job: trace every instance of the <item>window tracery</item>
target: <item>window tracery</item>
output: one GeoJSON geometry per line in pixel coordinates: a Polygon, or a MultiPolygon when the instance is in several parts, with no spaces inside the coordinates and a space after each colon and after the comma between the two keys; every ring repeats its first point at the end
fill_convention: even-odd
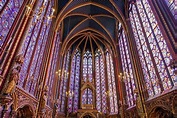
{"type": "Polygon", "coordinates": [[[22,69],[20,73],[21,76],[20,77],[19,83],[18,85],[25,88],[25,90],[29,91],[32,94],[34,94],[35,88],[38,82],[39,85],[39,81],[38,79],[40,67],[42,60],[46,43],[50,26],[51,21],[49,21],[45,18],[49,17],[52,12],[52,9],[51,2],[47,2],[39,1],[38,4],[40,7],[37,8],[36,11],[39,11],[42,6],[43,10],[40,16],[39,17],[35,16],[33,17],[32,21],[32,25],[31,25],[27,34],[27,36],[24,40],[24,43],[22,48],[22,52],[25,58],[24,65],[23,63],[22,69]]]}
{"type": "Polygon", "coordinates": [[[124,31],[122,31],[119,38],[119,42],[121,57],[122,64],[123,70],[123,78],[122,78],[125,84],[126,92],[126,100],[129,107],[134,106],[135,104],[136,96],[134,92],[135,88],[136,90],[135,82],[133,74],[132,66],[131,62],[130,57],[128,46],[127,42],[128,44],[128,42],[126,37],[124,31]]]}
{"type": "Polygon", "coordinates": [[[145,80],[148,92],[148,93],[150,97],[160,93],[165,90],[169,89],[173,86],[174,82],[174,74],[169,66],[170,62],[172,58],[170,52],[163,35],[160,29],[156,19],[152,10],[147,0],[137,0],[136,2],[137,6],[135,5],[132,6],[132,9],[130,13],[130,17],[131,23],[134,33],[136,43],[138,50],[139,56],[143,70],[145,80]]]}
{"type": "Polygon", "coordinates": [[[10,1],[5,0],[1,0],[0,5],[0,10],[2,13],[0,15],[0,49],[2,48],[9,42],[10,38],[6,39],[8,38],[6,38],[10,30],[11,28],[12,30],[12,26],[16,18],[18,13],[19,13],[20,8],[21,8],[24,1],[25,0],[8,0],[10,1]],[[4,6],[5,5],[7,6],[4,6]]]}

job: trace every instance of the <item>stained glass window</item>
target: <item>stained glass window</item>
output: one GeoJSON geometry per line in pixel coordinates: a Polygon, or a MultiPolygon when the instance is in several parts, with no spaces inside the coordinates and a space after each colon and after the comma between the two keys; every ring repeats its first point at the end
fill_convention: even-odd
{"type": "Polygon", "coordinates": [[[109,98],[110,106],[110,114],[117,114],[118,112],[117,97],[115,81],[115,76],[113,62],[111,54],[107,51],[106,54],[106,61],[107,71],[108,87],[109,91],[107,91],[107,94],[109,98]]]}
{"type": "Polygon", "coordinates": [[[63,65],[62,72],[60,79],[60,83],[59,94],[59,108],[60,112],[63,112],[64,114],[65,110],[66,97],[70,97],[65,95],[67,94],[66,93],[68,88],[67,85],[68,87],[67,83],[68,85],[69,71],[69,66],[70,56],[70,52],[69,50],[67,54],[65,54],[63,65]]]}
{"type": "MultiPolygon", "coordinates": [[[[24,65],[23,63],[22,69],[20,74],[21,74],[19,82],[19,86],[24,87],[24,89],[28,91],[32,94],[34,94],[35,88],[38,83],[39,85],[38,75],[39,77],[39,71],[42,60],[45,47],[48,36],[49,28],[50,30],[50,25],[51,21],[49,21],[46,19],[42,19],[44,16],[47,17],[52,13],[52,9],[51,2],[45,2],[39,1],[38,4],[39,6],[43,7],[43,11],[40,17],[36,21],[36,19],[34,16],[32,23],[33,21],[32,25],[31,25],[26,38],[24,42],[24,44],[22,48],[22,53],[24,54],[25,58],[24,65]]],[[[37,11],[40,9],[38,8],[35,10],[37,11]]],[[[52,82],[52,79],[51,80],[52,82]]]]}
{"type": "Polygon", "coordinates": [[[134,93],[135,87],[135,81],[133,76],[133,72],[131,63],[129,51],[126,37],[123,30],[121,30],[122,32],[120,33],[119,40],[120,51],[122,64],[124,74],[123,72],[123,77],[124,75],[123,79],[125,84],[126,92],[126,100],[129,107],[135,105],[135,97],[136,97],[134,93]]]}
{"type": "MultiPolygon", "coordinates": [[[[54,50],[54,52],[52,54],[52,59],[50,71],[49,74],[48,85],[49,89],[50,87],[48,95],[49,96],[52,96],[52,92],[53,80],[55,79],[55,75],[58,76],[59,76],[59,75],[61,71],[60,69],[60,71],[58,70],[59,71],[56,70],[58,57],[59,55],[58,50],[59,52],[60,44],[60,31],[58,31],[55,37],[56,39],[54,50]]],[[[59,96],[58,95],[58,93],[57,93],[55,97],[59,96]]],[[[48,96],[48,100],[50,99],[48,96]]]]}
{"type": "MultiPolygon", "coordinates": [[[[92,82],[93,75],[92,72],[92,55],[90,51],[88,50],[84,53],[83,58],[83,78],[84,82],[92,82]]],[[[83,93],[82,96],[82,104],[94,104],[92,103],[93,101],[93,92],[90,88],[86,88],[83,93]]]]}
{"type": "Polygon", "coordinates": [[[82,96],[82,102],[83,106],[85,104],[93,104],[93,92],[90,88],[86,88],[83,93],[82,96]]]}
{"type": "Polygon", "coordinates": [[[106,112],[106,103],[107,105],[106,96],[106,90],[105,75],[105,71],[103,57],[100,51],[101,50],[97,50],[95,54],[95,70],[96,74],[95,72],[96,90],[96,107],[99,112],[107,113],[106,112]]]}
{"type": "Polygon", "coordinates": [[[166,3],[169,9],[176,20],[177,20],[177,0],[164,0],[166,3]]]}
{"type": "Polygon", "coordinates": [[[92,75],[93,77],[92,72],[92,55],[90,51],[88,50],[84,53],[83,62],[83,77],[85,82],[88,81],[92,82],[92,75]]]}
{"type": "Polygon", "coordinates": [[[130,13],[130,17],[131,23],[134,33],[135,39],[137,46],[139,55],[141,62],[142,67],[147,88],[149,95],[149,96],[153,96],[157,94],[159,94],[163,91],[169,89],[173,86],[174,82],[174,74],[169,66],[170,62],[172,58],[166,43],[159,26],[154,15],[150,6],[147,0],[137,0],[136,3],[137,6],[133,5],[132,10],[130,13]]]}
{"type": "Polygon", "coordinates": [[[2,12],[0,16],[0,50],[3,46],[3,45],[7,43],[9,41],[7,40],[6,39],[6,38],[9,32],[12,27],[13,24],[20,9],[24,1],[25,0],[1,0],[0,3],[0,11],[2,12]],[[8,2],[6,6],[4,6],[5,4],[7,2],[8,2]],[[2,9],[3,5],[4,7],[5,8],[3,9],[2,9]],[[1,11],[2,10],[4,11],[1,11]]]}
{"type": "Polygon", "coordinates": [[[80,74],[80,59],[81,57],[79,49],[78,51],[77,49],[72,59],[71,68],[70,83],[69,90],[72,94],[73,91],[74,95],[73,96],[69,96],[68,99],[68,110],[69,114],[71,112],[76,112],[78,110],[79,90],[79,86],[80,88],[79,84],[80,78],[79,80],[80,76],[79,78],[80,74]]]}

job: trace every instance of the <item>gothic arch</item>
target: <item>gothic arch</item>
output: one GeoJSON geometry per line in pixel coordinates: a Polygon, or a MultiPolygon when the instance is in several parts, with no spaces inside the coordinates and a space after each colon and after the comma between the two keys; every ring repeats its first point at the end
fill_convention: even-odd
{"type": "Polygon", "coordinates": [[[93,118],[97,118],[96,117],[92,112],[86,112],[84,113],[79,117],[82,118],[87,115],[89,115],[93,118]]]}
{"type": "Polygon", "coordinates": [[[173,114],[170,110],[165,108],[166,107],[161,106],[158,106],[154,107],[150,113],[149,118],[173,118],[173,114]]]}
{"type": "Polygon", "coordinates": [[[177,112],[177,95],[173,97],[172,106],[172,111],[175,115],[177,112]]]}
{"type": "Polygon", "coordinates": [[[149,111],[148,113],[150,117],[150,115],[156,108],[161,108],[168,111],[172,111],[171,108],[167,102],[161,100],[157,100],[159,101],[152,102],[150,107],[149,108],[148,112],[149,111]]]}
{"type": "Polygon", "coordinates": [[[34,114],[33,115],[35,114],[35,107],[33,105],[35,104],[30,104],[33,102],[31,101],[24,103],[22,102],[16,110],[17,112],[20,108],[21,109],[28,106],[30,111],[34,114]]]}
{"type": "Polygon", "coordinates": [[[25,118],[23,117],[28,118],[33,118],[35,114],[33,109],[32,109],[31,105],[25,105],[17,109],[17,117],[20,118],[25,118]]]}

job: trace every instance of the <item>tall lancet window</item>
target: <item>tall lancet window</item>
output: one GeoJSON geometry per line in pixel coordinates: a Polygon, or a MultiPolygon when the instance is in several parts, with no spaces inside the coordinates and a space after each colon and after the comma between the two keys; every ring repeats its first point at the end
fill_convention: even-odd
{"type": "MultiPolygon", "coordinates": [[[[83,81],[86,82],[92,82],[93,75],[92,74],[92,55],[90,51],[88,50],[84,53],[83,58],[83,81]]],[[[86,88],[83,93],[82,96],[82,104],[93,104],[93,92],[90,88],[86,88]]]]}
{"type": "Polygon", "coordinates": [[[166,3],[169,9],[176,20],[177,20],[177,0],[164,0],[166,3]]]}
{"type": "Polygon", "coordinates": [[[110,107],[110,114],[117,114],[118,112],[117,97],[116,89],[115,80],[115,76],[113,63],[112,56],[107,50],[106,52],[106,61],[107,73],[108,85],[108,89],[109,89],[107,93],[108,97],[109,97],[110,107]]]}
{"type": "Polygon", "coordinates": [[[10,44],[10,39],[13,39],[9,37],[7,37],[10,32],[10,30],[14,28],[13,25],[15,26],[15,25],[17,18],[18,14],[20,14],[20,8],[22,8],[22,4],[24,4],[24,0],[1,0],[0,3],[0,54],[1,56],[1,52],[3,49],[8,44],[10,44]]]}
{"type": "Polygon", "coordinates": [[[63,62],[62,73],[60,79],[60,83],[59,88],[60,86],[59,91],[59,111],[63,113],[65,112],[65,108],[66,98],[67,97],[66,94],[68,86],[69,71],[70,54],[70,52],[69,50],[67,54],[65,54],[63,62]]]}
{"type": "Polygon", "coordinates": [[[82,98],[82,103],[83,105],[88,104],[93,104],[93,92],[90,88],[86,88],[83,93],[82,98]]]}
{"type": "Polygon", "coordinates": [[[93,77],[92,72],[92,55],[90,51],[88,50],[84,53],[83,60],[83,78],[85,82],[87,81],[92,82],[92,75],[93,77]]]}
{"type": "Polygon", "coordinates": [[[26,37],[24,40],[24,43],[22,49],[22,54],[24,55],[25,59],[24,63],[22,67],[21,74],[19,82],[19,86],[23,87],[24,89],[28,91],[32,94],[34,94],[34,92],[36,85],[40,83],[38,79],[40,67],[42,60],[46,43],[48,37],[50,26],[51,20],[47,19],[53,12],[52,8],[51,3],[50,1],[47,2],[43,1],[39,1],[38,4],[39,8],[38,6],[35,11],[36,13],[40,12],[42,13],[38,16],[34,16],[32,20],[32,25],[30,25],[30,27],[26,37]],[[41,10],[42,8],[42,12],[41,10]]]}
{"type": "Polygon", "coordinates": [[[147,88],[149,95],[149,96],[153,96],[171,88],[174,84],[174,74],[170,67],[169,68],[170,61],[172,58],[164,37],[157,22],[152,10],[147,0],[136,0],[136,5],[132,4],[132,9],[130,13],[130,18],[135,38],[142,67],[147,88]]]}
{"type": "Polygon", "coordinates": [[[68,96],[68,110],[69,114],[71,112],[76,112],[78,110],[79,96],[79,89],[80,85],[79,87],[80,81],[80,67],[81,55],[80,50],[76,50],[72,58],[71,67],[70,83],[69,89],[69,93],[73,93],[73,95],[68,96]]]}
{"type": "Polygon", "coordinates": [[[96,89],[96,107],[99,112],[106,113],[107,98],[106,97],[106,88],[105,73],[104,62],[103,57],[104,59],[103,53],[102,55],[99,49],[97,51],[96,49],[95,56],[95,73],[96,89]]]}
{"type": "Polygon", "coordinates": [[[133,75],[132,66],[130,58],[130,56],[129,52],[127,39],[124,33],[124,31],[122,31],[119,36],[119,45],[120,49],[121,59],[123,70],[123,78],[125,83],[126,91],[126,101],[129,107],[135,105],[135,97],[136,97],[134,93],[135,87],[135,81],[133,75]]]}
{"type": "MultiPolygon", "coordinates": [[[[61,72],[61,70],[56,70],[58,63],[57,65],[58,60],[59,52],[58,54],[60,47],[60,31],[58,31],[54,38],[56,39],[54,45],[55,43],[54,50],[52,53],[52,58],[49,74],[49,78],[47,84],[49,88],[48,96],[52,96],[53,95],[52,90],[52,88],[55,86],[53,86],[55,78],[57,77],[55,76],[60,76],[61,72]]],[[[57,93],[55,97],[57,98],[58,94],[58,90],[57,93]]],[[[48,97],[48,102],[50,99],[50,97],[48,97]]]]}

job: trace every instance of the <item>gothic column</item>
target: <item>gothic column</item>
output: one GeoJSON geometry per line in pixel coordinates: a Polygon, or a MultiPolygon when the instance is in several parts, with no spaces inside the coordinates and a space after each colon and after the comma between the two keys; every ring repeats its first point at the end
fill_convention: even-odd
{"type": "Polygon", "coordinates": [[[126,33],[128,41],[128,45],[130,49],[130,52],[132,64],[133,65],[132,67],[134,70],[134,74],[133,72],[135,79],[135,83],[137,88],[135,89],[138,89],[134,92],[137,94],[136,103],[136,105],[137,111],[140,117],[142,118],[146,118],[147,116],[147,114],[145,104],[145,99],[146,101],[145,94],[145,90],[143,88],[144,86],[143,79],[144,81],[143,74],[141,67],[140,69],[141,65],[139,58],[137,58],[138,56],[138,52],[137,50],[135,41],[132,29],[131,28],[130,19],[128,19],[130,18],[126,19],[126,23],[127,25],[126,30],[125,34],[126,33]]]}
{"type": "Polygon", "coordinates": [[[21,19],[19,15],[19,17],[20,19],[18,19],[19,21],[18,25],[20,26],[16,29],[18,31],[15,31],[14,36],[14,44],[12,46],[13,48],[8,52],[11,52],[8,57],[6,63],[5,61],[6,65],[6,66],[3,71],[3,75],[5,75],[8,70],[9,72],[9,67],[15,55],[18,55],[18,52],[21,46],[23,41],[24,41],[23,38],[22,38],[27,31],[28,24],[29,26],[30,24],[30,15],[32,12],[33,6],[34,8],[35,2],[37,0],[33,0],[35,1],[29,2],[30,9],[29,7],[26,7],[26,5],[28,2],[29,1],[25,1],[24,7],[21,12],[22,16],[21,15],[21,19]],[[25,12],[22,12],[23,11],[25,12]]]}
{"type": "Polygon", "coordinates": [[[58,32],[53,29],[53,25],[55,25],[55,21],[56,20],[52,21],[52,23],[51,27],[50,32],[53,32],[48,36],[49,37],[47,38],[52,37],[50,41],[49,39],[46,47],[46,50],[44,51],[44,55],[46,55],[46,56],[42,63],[42,67],[40,67],[44,69],[40,71],[44,71],[43,72],[41,76],[41,82],[42,88],[39,92],[39,98],[38,96],[39,102],[37,106],[37,117],[42,118],[44,114],[45,108],[48,96],[48,91],[47,80],[48,82],[50,68],[49,67],[51,66],[52,58],[52,53],[53,55],[56,40],[55,36],[57,33],[58,32]]]}

